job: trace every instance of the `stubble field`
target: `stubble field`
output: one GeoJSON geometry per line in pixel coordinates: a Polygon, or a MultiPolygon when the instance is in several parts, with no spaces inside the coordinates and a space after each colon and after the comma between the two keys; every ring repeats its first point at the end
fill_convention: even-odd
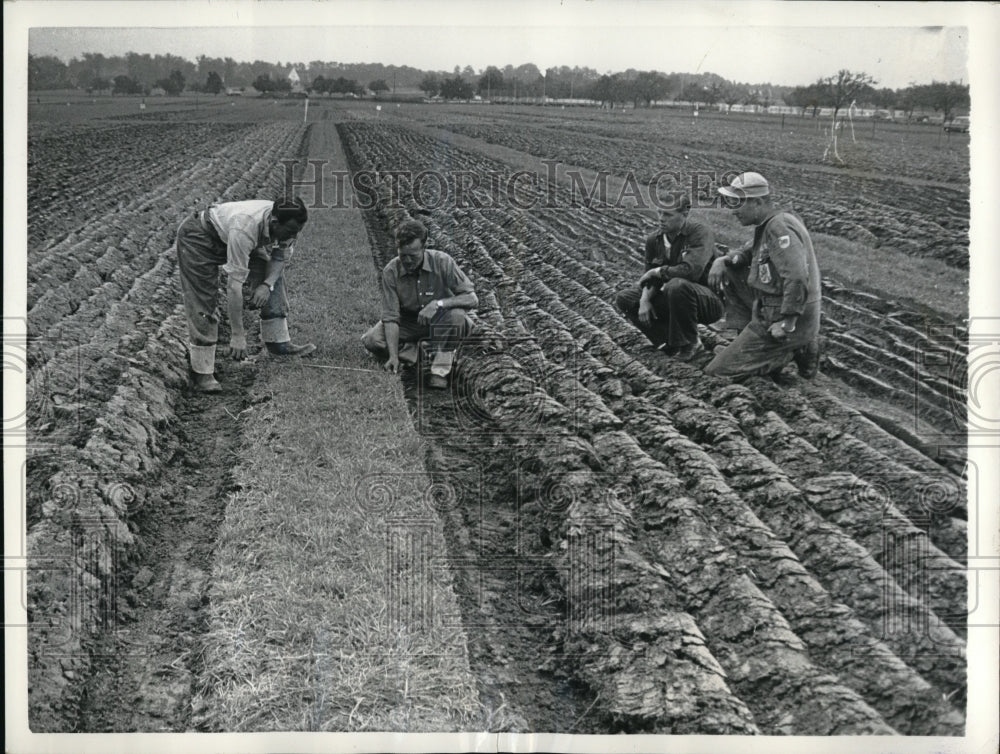
{"type": "MultiPolygon", "coordinates": [[[[824,136],[804,125],[785,135],[776,122],[585,110],[313,102],[305,125],[300,103],[178,101],[129,113],[118,103],[74,120],[55,102],[29,110],[28,386],[29,448],[27,498],[30,717],[34,730],[497,729],[563,732],[961,735],[965,726],[967,532],[964,373],[967,303],[948,295],[928,306],[903,279],[892,280],[892,264],[912,259],[912,273],[961,290],[968,265],[968,142],[897,126],[840,148],[848,168],[823,159],[824,136]],[[409,372],[401,378],[430,503],[415,514],[386,492],[378,473],[338,481],[350,498],[379,501],[374,531],[394,542],[370,580],[412,636],[445,635],[470,681],[453,681],[447,721],[416,704],[404,722],[376,706],[407,703],[413,692],[345,697],[343,715],[309,716],[319,690],[254,685],[268,662],[311,674],[324,657],[294,632],[261,639],[258,671],[233,667],[235,631],[253,647],[254,615],[283,609],[263,599],[241,605],[221,578],[260,569],[253,542],[220,541],[248,487],[229,468],[259,433],[253,417],[271,400],[266,363],[222,367],[230,389],[218,400],[186,391],[185,334],[171,243],[179,219],[211,201],[278,196],[286,175],[283,159],[295,161],[300,193],[315,206],[295,265],[315,297],[295,303],[326,358],[338,358],[345,322],[327,317],[324,289],[371,309],[376,271],[392,257],[392,229],[414,216],[474,280],[480,299],[477,337],[464,345],[451,390],[434,394],[409,372]],[[822,374],[811,384],[794,375],[732,384],[662,355],[611,306],[615,292],[638,278],[649,214],[612,203],[631,175],[643,183],[660,170],[677,171],[705,200],[697,210],[729,245],[747,240],[726,212],[710,204],[712,175],[749,169],[763,171],[812,229],[824,280],[822,374]],[[308,180],[335,151],[346,159],[362,207],[322,206],[308,180]],[[372,259],[366,288],[344,288],[336,263],[309,262],[357,253],[372,259]],[[352,214],[367,231],[367,248],[339,249],[320,231],[352,214]],[[609,173],[610,202],[584,202],[566,169],[609,173]],[[125,719],[111,710],[124,688],[147,714],[125,719]],[[861,266],[875,265],[875,285],[858,284],[861,266]],[[127,645],[156,648],[121,659],[127,645]],[[544,159],[560,162],[552,181],[544,159]]],[[[298,367],[288,378],[306,407],[317,374],[298,367]]],[[[334,673],[319,684],[328,705],[351,684],[334,673]]],[[[333,423],[312,445],[364,429],[333,423]]],[[[709,348],[725,343],[724,332],[709,326],[702,335],[709,348]]],[[[293,453],[306,442],[293,432],[280,439],[293,453]]],[[[352,352],[335,364],[376,367],[352,352]]],[[[324,562],[334,572],[341,556],[335,547],[324,562]]]]}

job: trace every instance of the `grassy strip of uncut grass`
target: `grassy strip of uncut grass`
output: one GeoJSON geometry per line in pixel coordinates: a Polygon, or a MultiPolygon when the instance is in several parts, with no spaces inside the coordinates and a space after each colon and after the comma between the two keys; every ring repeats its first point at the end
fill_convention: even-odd
{"type": "MultiPolygon", "coordinates": [[[[238,488],[228,503],[214,561],[201,690],[194,700],[201,727],[218,730],[417,731],[469,730],[497,724],[497,711],[483,710],[468,665],[467,648],[449,575],[440,567],[427,574],[410,551],[390,559],[387,547],[394,522],[401,534],[424,532],[425,552],[433,558],[446,554],[439,520],[421,499],[428,483],[422,464],[424,453],[409,416],[398,377],[383,373],[358,342],[363,328],[378,318],[375,273],[366,232],[356,211],[316,209],[311,216],[289,279],[294,309],[289,319],[295,341],[311,339],[319,346],[313,359],[284,363],[262,356],[256,390],[271,397],[243,414],[244,445],[235,466],[238,488]],[[322,364],[373,371],[320,370],[307,365],[322,364]]],[[[335,134],[316,133],[325,123],[314,128],[311,156],[330,157],[342,165],[335,134]]]]}

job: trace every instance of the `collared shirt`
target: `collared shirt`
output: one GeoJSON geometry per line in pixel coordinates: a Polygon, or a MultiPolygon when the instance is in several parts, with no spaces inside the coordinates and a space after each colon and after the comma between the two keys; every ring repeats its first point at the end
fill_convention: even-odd
{"type": "Polygon", "coordinates": [[[399,322],[401,318],[415,320],[420,310],[432,301],[475,291],[473,284],[450,255],[442,251],[425,248],[422,266],[411,274],[406,274],[397,256],[384,267],[381,277],[382,322],[399,322]]]}
{"type": "Polygon", "coordinates": [[[294,240],[278,246],[270,237],[269,230],[273,202],[268,200],[249,200],[210,205],[207,216],[227,248],[227,260],[223,268],[231,280],[242,283],[249,277],[249,258],[253,255],[269,260],[282,261],[290,259],[294,251],[294,240]]]}
{"type": "Polygon", "coordinates": [[[705,284],[710,264],[715,255],[714,238],[712,231],[706,224],[689,216],[675,236],[670,240],[663,232],[648,236],[645,247],[645,270],[664,266],[664,278],[682,278],[698,283],[705,284]]]}
{"type": "Polygon", "coordinates": [[[747,280],[748,285],[756,291],[758,298],[762,294],[780,302],[780,315],[793,316],[801,314],[806,304],[821,300],[820,275],[810,235],[801,220],[790,212],[774,210],[756,227],[747,280]]]}

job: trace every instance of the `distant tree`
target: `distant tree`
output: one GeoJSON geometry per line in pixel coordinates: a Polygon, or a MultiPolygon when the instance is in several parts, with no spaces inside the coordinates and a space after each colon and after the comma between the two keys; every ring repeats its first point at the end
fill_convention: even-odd
{"type": "Polygon", "coordinates": [[[634,106],[638,106],[638,102],[642,102],[647,106],[651,106],[653,101],[661,99],[668,93],[669,83],[665,76],[655,71],[639,72],[632,84],[632,94],[634,106]]]}
{"type": "Polygon", "coordinates": [[[723,86],[720,96],[721,101],[727,105],[727,113],[731,110],[732,106],[741,102],[745,95],[745,91],[743,88],[731,83],[723,86]]]}
{"type": "Polygon", "coordinates": [[[473,95],[473,88],[471,84],[465,81],[459,75],[452,78],[446,79],[442,82],[440,92],[441,96],[446,99],[470,99],[473,95]]]}
{"type": "Polygon", "coordinates": [[[719,102],[722,98],[724,91],[724,84],[718,81],[714,81],[704,88],[704,100],[707,106],[712,106],[719,102]]]}
{"type": "Polygon", "coordinates": [[[471,84],[475,80],[476,76],[476,71],[471,65],[467,65],[462,69],[461,74],[462,78],[471,84]]]}
{"type": "Polygon", "coordinates": [[[329,93],[329,82],[321,73],[313,78],[308,88],[309,92],[320,94],[329,93]]]}
{"type": "Polygon", "coordinates": [[[72,86],[69,77],[69,69],[59,58],[52,56],[36,56],[28,55],[28,88],[32,90],[46,90],[68,88],[72,86]]]}
{"type": "Polygon", "coordinates": [[[477,89],[479,94],[483,95],[492,96],[499,94],[503,89],[504,85],[504,77],[500,70],[494,66],[490,66],[485,71],[478,81],[477,89]]]}
{"type": "MultiPolygon", "coordinates": [[[[838,121],[838,115],[842,109],[851,105],[861,96],[869,93],[876,82],[874,78],[864,72],[853,72],[842,68],[836,75],[819,79],[816,83],[818,101],[833,108],[830,130],[830,139],[823,155],[824,160],[831,152],[838,162],[844,162],[838,152],[838,131],[841,125],[838,121]]],[[[854,140],[853,121],[850,128],[854,140]]]]}
{"type": "Polygon", "coordinates": [[[683,87],[678,96],[679,100],[696,103],[703,103],[706,101],[705,96],[705,90],[703,86],[696,82],[690,82],[683,87]]]}
{"type": "Polygon", "coordinates": [[[911,121],[915,108],[921,104],[917,85],[911,83],[909,86],[898,91],[896,97],[896,106],[904,111],[907,122],[911,121]]]}
{"type": "Polygon", "coordinates": [[[614,83],[610,75],[603,75],[590,86],[589,97],[594,100],[600,102],[602,108],[606,105],[613,107],[614,101],[614,83]]]}
{"type": "Polygon", "coordinates": [[[872,104],[881,109],[894,109],[897,104],[898,92],[890,88],[882,88],[874,91],[871,100],[872,104]]]}
{"type": "Polygon", "coordinates": [[[969,86],[954,81],[950,82],[934,81],[930,84],[917,87],[915,93],[919,103],[930,107],[937,112],[942,112],[944,122],[951,121],[957,109],[969,108],[970,103],[969,86]]]}
{"type": "Polygon", "coordinates": [[[169,77],[163,78],[156,81],[156,86],[160,87],[168,94],[174,96],[179,95],[184,89],[185,79],[179,70],[173,70],[169,77]]]}
{"type": "Polygon", "coordinates": [[[270,76],[265,74],[266,75],[259,75],[253,82],[253,87],[259,92],[264,93],[268,93],[275,90],[275,82],[271,80],[270,76]]]}
{"type": "Polygon", "coordinates": [[[138,94],[143,92],[143,88],[141,84],[131,77],[124,75],[117,75],[113,81],[112,94],[138,94]]]}
{"type": "Polygon", "coordinates": [[[433,73],[429,73],[422,79],[419,85],[419,89],[425,93],[428,97],[432,97],[438,94],[441,90],[441,81],[437,75],[433,73]]]}
{"type": "Polygon", "coordinates": [[[877,83],[873,77],[863,72],[852,72],[846,69],[841,69],[836,75],[824,78],[817,83],[826,90],[826,95],[829,105],[833,107],[833,122],[836,123],[840,110],[849,105],[856,99],[858,95],[877,83]]]}
{"type": "Polygon", "coordinates": [[[328,91],[333,94],[360,94],[362,89],[355,80],[341,76],[328,82],[328,91]]]}
{"type": "Polygon", "coordinates": [[[807,86],[796,87],[785,96],[785,102],[790,105],[802,108],[801,114],[804,116],[807,110],[811,108],[813,118],[817,116],[819,108],[829,103],[829,89],[819,81],[807,86]]]}
{"type": "Polygon", "coordinates": [[[87,90],[89,94],[96,91],[106,91],[112,89],[112,83],[109,79],[101,77],[91,79],[90,84],[87,90]]]}
{"type": "Polygon", "coordinates": [[[109,80],[109,76],[112,69],[107,58],[98,53],[84,53],[81,60],[73,57],[68,66],[71,80],[75,80],[77,86],[86,89],[98,89],[94,83],[96,79],[109,80]]]}
{"type": "Polygon", "coordinates": [[[589,97],[600,102],[602,108],[607,104],[612,110],[618,102],[624,107],[625,103],[633,99],[633,82],[627,80],[623,74],[614,74],[612,75],[602,75],[589,86],[589,97]]]}
{"type": "Polygon", "coordinates": [[[377,79],[369,83],[368,88],[377,96],[382,92],[388,91],[391,89],[383,79],[377,79]]]}
{"type": "Polygon", "coordinates": [[[208,93],[213,94],[219,94],[225,89],[225,85],[223,79],[215,70],[209,72],[203,90],[208,93]]]}

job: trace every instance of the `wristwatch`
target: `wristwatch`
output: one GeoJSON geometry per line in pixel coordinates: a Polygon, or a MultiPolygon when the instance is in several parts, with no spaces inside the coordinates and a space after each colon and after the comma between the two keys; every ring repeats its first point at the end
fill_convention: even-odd
{"type": "Polygon", "coordinates": [[[441,300],[437,300],[433,303],[435,303],[438,310],[444,309],[443,305],[443,301],[441,300]]]}
{"type": "Polygon", "coordinates": [[[274,284],[269,284],[265,281],[262,281],[262,284],[269,288],[269,289],[273,294],[274,288],[274,284]]]}

